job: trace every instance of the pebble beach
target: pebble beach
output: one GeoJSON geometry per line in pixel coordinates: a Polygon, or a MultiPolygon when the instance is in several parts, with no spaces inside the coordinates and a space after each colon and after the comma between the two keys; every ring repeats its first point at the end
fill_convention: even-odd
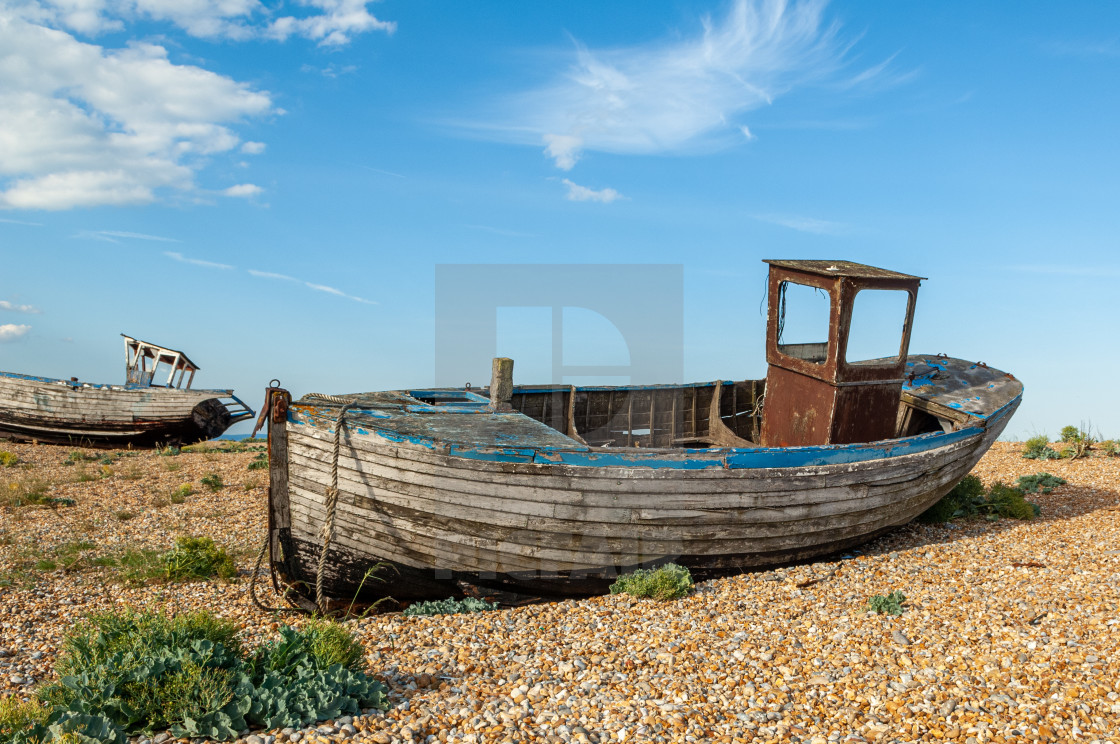
{"type": "MultiPolygon", "coordinates": [[[[910,524],[843,556],[703,582],[687,598],[663,603],[620,595],[531,603],[478,614],[413,618],[394,611],[346,621],[363,642],[370,671],[388,686],[393,708],[321,724],[314,729],[247,732],[244,744],[287,742],[806,742],[1090,742],[1120,744],[1120,459],[1097,452],[1078,460],[1025,461],[1020,443],[999,442],[973,470],[987,485],[1045,471],[1069,481],[1050,493],[1027,496],[1041,506],[1041,516],[1031,521],[973,519],[941,525],[910,524]],[[905,613],[895,616],[867,612],[868,598],[893,591],[906,595],[905,613]]],[[[86,614],[125,605],[179,611],[204,608],[237,622],[249,645],[268,637],[283,623],[300,624],[303,615],[259,610],[249,599],[250,574],[266,532],[267,470],[249,468],[259,451],[227,452],[219,441],[173,456],[0,442],[19,461],[0,470],[0,696],[23,696],[50,677],[62,637],[86,614]],[[235,557],[241,576],[232,582],[129,584],[111,563],[132,551],[165,551],[182,535],[209,537],[235,557]],[[50,506],[11,505],[1,498],[32,486],[56,501],[50,506]],[[223,485],[212,491],[202,481],[216,475],[223,485]]],[[[282,603],[265,579],[257,585],[266,605],[282,603]]],[[[155,744],[177,740],[161,733],[155,744]]]]}

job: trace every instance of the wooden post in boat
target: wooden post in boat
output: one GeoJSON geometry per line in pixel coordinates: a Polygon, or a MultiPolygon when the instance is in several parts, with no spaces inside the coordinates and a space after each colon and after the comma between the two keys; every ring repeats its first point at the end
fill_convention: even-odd
{"type": "Polygon", "coordinates": [[[267,443],[269,459],[269,557],[274,579],[274,587],[278,589],[274,576],[278,570],[286,577],[291,576],[294,550],[291,540],[291,517],[289,504],[287,414],[291,396],[288,391],[278,387],[269,387],[262,416],[267,419],[267,443]]]}
{"type": "Polygon", "coordinates": [[[511,403],[513,386],[513,375],[514,359],[501,357],[492,359],[492,377],[489,391],[490,397],[490,407],[496,412],[507,412],[513,410],[511,403]]]}

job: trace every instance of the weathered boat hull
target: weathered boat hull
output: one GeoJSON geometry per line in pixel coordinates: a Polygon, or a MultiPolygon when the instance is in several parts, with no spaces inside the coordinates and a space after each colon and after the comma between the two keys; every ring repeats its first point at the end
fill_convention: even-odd
{"type": "Polygon", "coordinates": [[[0,372],[0,437],[63,444],[102,447],[148,447],[166,444],[185,444],[211,439],[220,435],[236,422],[250,417],[253,413],[228,390],[197,390],[140,386],[99,385],[0,372]]]}
{"type": "Polygon", "coordinates": [[[913,519],[947,493],[972,468],[1004,428],[1021,399],[1015,394],[968,426],[868,444],[783,448],[639,449],[463,447],[387,429],[376,418],[348,418],[343,426],[335,473],[334,420],[339,408],[302,403],[274,413],[269,433],[271,460],[270,519],[273,569],[283,578],[303,588],[315,586],[330,486],[337,475],[338,491],[333,534],[322,576],[328,595],[348,600],[359,591],[407,600],[457,594],[460,581],[535,594],[599,594],[622,572],[673,560],[705,576],[806,559],[850,548],[913,519]],[[364,579],[367,569],[378,562],[390,565],[373,579],[364,579]]]}

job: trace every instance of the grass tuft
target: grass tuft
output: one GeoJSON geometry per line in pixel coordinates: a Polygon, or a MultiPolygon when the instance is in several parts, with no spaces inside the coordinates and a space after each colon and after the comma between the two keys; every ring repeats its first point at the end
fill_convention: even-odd
{"type": "Polygon", "coordinates": [[[216,492],[220,490],[225,486],[219,474],[211,473],[204,476],[199,481],[212,492],[216,492]]]}
{"type": "Polygon", "coordinates": [[[1037,435],[1026,440],[1022,456],[1025,459],[1040,459],[1044,460],[1053,459],[1058,459],[1062,456],[1049,445],[1049,438],[1045,435],[1037,435]]]}
{"type": "Polygon", "coordinates": [[[19,463],[19,458],[14,454],[8,451],[0,451],[0,467],[12,467],[19,463]]]}
{"type": "Polygon", "coordinates": [[[224,580],[230,580],[237,575],[236,567],[231,557],[208,537],[197,537],[183,536],[176,539],[176,547],[164,556],[166,579],[173,581],[206,579],[216,576],[224,580]]]}
{"type": "Polygon", "coordinates": [[[36,725],[44,723],[50,713],[50,709],[37,701],[23,701],[13,695],[0,698],[0,742],[7,742],[12,741],[16,734],[22,733],[36,725]]]}

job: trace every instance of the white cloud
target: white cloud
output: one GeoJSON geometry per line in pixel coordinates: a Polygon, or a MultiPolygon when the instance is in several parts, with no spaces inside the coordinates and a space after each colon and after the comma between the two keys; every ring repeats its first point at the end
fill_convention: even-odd
{"type": "Polygon", "coordinates": [[[19,220],[12,219],[0,218],[0,223],[4,223],[21,225],[28,226],[43,226],[43,223],[34,222],[19,220]]]}
{"type": "Polygon", "coordinates": [[[553,158],[557,167],[566,171],[572,169],[579,157],[580,150],[583,145],[582,138],[572,135],[565,135],[545,134],[542,138],[547,145],[545,151],[548,156],[553,158]]]}
{"type": "Polygon", "coordinates": [[[325,46],[345,45],[354,34],[377,30],[393,33],[396,28],[395,22],[381,21],[367,11],[368,0],[302,0],[302,6],[318,9],[321,13],[302,17],[284,16],[276,19],[268,29],[269,36],[283,40],[294,34],[313,40],[325,46]]]}
{"type": "Polygon", "coordinates": [[[30,314],[41,314],[42,311],[30,305],[19,305],[6,300],[0,300],[0,310],[30,314]]]}
{"type": "Polygon", "coordinates": [[[323,45],[345,44],[355,35],[371,31],[394,32],[397,24],[379,20],[366,9],[374,0],[297,0],[293,2],[271,2],[267,5],[257,0],[43,0],[21,4],[18,9],[25,18],[85,35],[124,30],[129,22],[144,21],[170,23],[194,37],[239,40],[258,38],[284,39],[294,35],[314,40],[323,45]]]}
{"type": "Polygon", "coordinates": [[[245,198],[256,196],[263,192],[262,188],[253,184],[238,184],[225,189],[222,193],[227,196],[245,198]]]}
{"type": "Polygon", "coordinates": [[[605,188],[601,190],[594,190],[577,184],[567,179],[562,179],[562,183],[569,188],[565,198],[574,201],[595,201],[605,203],[610,203],[620,198],[625,198],[613,188],[605,188]]]}
{"type": "Polygon", "coordinates": [[[246,117],[272,113],[270,94],[198,67],[172,64],[164,47],[140,42],[122,49],[109,49],[79,41],[68,33],[25,20],[6,6],[0,5],[0,138],[0,208],[47,209],[137,204],[154,201],[162,190],[185,191],[194,188],[194,174],[205,161],[200,157],[230,151],[238,145],[238,138],[226,125],[246,117]]]}
{"type": "Polygon", "coordinates": [[[310,282],[287,275],[253,269],[249,269],[248,273],[253,276],[260,278],[274,279],[301,284],[310,289],[347,299],[364,304],[377,305],[376,301],[366,299],[361,297],[350,295],[334,287],[310,282]]]}
{"type": "Polygon", "coordinates": [[[0,300],[0,310],[4,310],[29,314],[41,314],[42,311],[30,305],[18,305],[6,300],[0,300]]]}
{"type": "MultiPolygon", "coordinates": [[[[839,27],[824,20],[825,0],[735,0],[723,18],[702,18],[697,31],[664,40],[615,49],[592,49],[578,44],[571,67],[551,83],[507,101],[505,119],[475,126],[503,140],[523,144],[543,144],[547,153],[563,171],[572,168],[583,151],[635,154],[708,150],[753,138],[741,119],[745,113],[770,104],[785,93],[800,86],[834,81],[844,64],[845,46],[837,40],[839,27]]],[[[869,70],[850,84],[869,83],[886,65],[869,70]]]]}
{"type": "Polygon", "coordinates": [[[752,215],[754,219],[806,233],[831,235],[840,234],[847,231],[847,226],[842,223],[795,215],[771,214],[752,215]]]}
{"type": "Polygon", "coordinates": [[[230,265],[185,257],[181,253],[168,251],[163,254],[173,259],[180,262],[203,267],[227,270],[236,268],[230,265]]]}
{"type": "Polygon", "coordinates": [[[8,324],[4,324],[0,326],[0,342],[5,342],[12,341],[21,337],[31,330],[31,326],[27,325],[8,324]]]}
{"type": "Polygon", "coordinates": [[[0,173],[0,209],[60,209],[144,204],[194,192],[196,175],[217,155],[232,153],[260,154],[266,148],[261,142],[241,142],[234,128],[246,118],[281,115],[268,92],[194,65],[172,63],[167,47],[134,39],[118,49],[78,39],[114,31],[129,36],[134,24],[143,23],[142,34],[158,39],[150,24],[170,24],[195,37],[232,40],[303,37],[331,47],[345,44],[356,35],[373,31],[393,32],[396,24],[379,20],[368,11],[368,0],[295,0],[264,3],[259,0],[0,0],[0,173]]]}

